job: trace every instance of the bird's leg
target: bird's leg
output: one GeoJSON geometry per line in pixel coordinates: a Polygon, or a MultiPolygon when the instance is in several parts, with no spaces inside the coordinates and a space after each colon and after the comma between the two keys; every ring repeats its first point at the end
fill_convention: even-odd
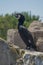
{"type": "Polygon", "coordinates": [[[36,51],[34,48],[30,47],[26,47],[26,49],[32,51],[36,51]]]}

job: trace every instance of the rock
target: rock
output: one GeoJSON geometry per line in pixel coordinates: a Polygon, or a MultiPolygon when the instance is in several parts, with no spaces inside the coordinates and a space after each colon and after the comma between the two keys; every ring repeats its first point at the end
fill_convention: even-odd
{"type": "Polygon", "coordinates": [[[11,43],[14,43],[14,35],[16,34],[16,30],[12,29],[9,29],[7,32],[7,41],[11,43]]]}
{"type": "Polygon", "coordinates": [[[43,53],[39,52],[32,51],[21,49],[18,50],[17,48],[15,49],[19,51],[17,52],[21,52],[18,54],[22,56],[16,60],[16,64],[19,65],[43,65],[43,53]]]}
{"type": "Polygon", "coordinates": [[[36,46],[37,44],[37,49],[41,52],[43,52],[43,38],[40,37],[37,41],[36,46]]]}
{"type": "Polygon", "coordinates": [[[17,50],[18,50],[19,48],[20,47],[13,45],[15,44],[9,44],[10,52],[10,65],[16,65],[16,61],[19,57],[20,59],[20,56],[18,52],[17,50]],[[16,51],[16,47],[17,49],[16,51]]]}
{"type": "Polygon", "coordinates": [[[43,53],[42,52],[38,52],[32,51],[21,49],[17,46],[13,45],[15,44],[8,43],[4,40],[0,38],[0,65],[43,65],[43,53]]]}
{"type": "Polygon", "coordinates": [[[19,47],[9,43],[6,42],[8,41],[6,41],[1,38],[0,39],[0,65],[16,65],[16,60],[21,57],[19,56],[17,50],[16,52],[16,48],[19,49],[19,47]]]}
{"type": "Polygon", "coordinates": [[[0,65],[10,65],[10,56],[9,47],[6,41],[0,38],[0,65]]]}
{"type": "Polygon", "coordinates": [[[7,42],[13,43],[15,45],[19,46],[21,48],[25,49],[26,47],[25,43],[23,41],[20,36],[18,32],[18,30],[13,29],[9,29],[7,32],[7,42]]]}
{"type": "Polygon", "coordinates": [[[42,23],[38,21],[33,21],[30,25],[28,29],[32,34],[34,41],[35,45],[36,44],[38,52],[39,51],[43,51],[43,40],[42,42],[43,38],[43,23],[42,23]],[[38,43],[38,47],[37,45],[38,43]],[[41,48],[42,46],[42,50],[41,48]],[[40,41],[39,42],[39,40],[40,40],[40,41]]]}

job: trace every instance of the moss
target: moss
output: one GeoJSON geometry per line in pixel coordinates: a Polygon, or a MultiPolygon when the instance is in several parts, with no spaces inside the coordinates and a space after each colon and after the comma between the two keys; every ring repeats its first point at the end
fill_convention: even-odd
{"type": "Polygon", "coordinates": [[[23,51],[22,49],[21,54],[22,58],[25,53],[24,49],[23,51]]]}

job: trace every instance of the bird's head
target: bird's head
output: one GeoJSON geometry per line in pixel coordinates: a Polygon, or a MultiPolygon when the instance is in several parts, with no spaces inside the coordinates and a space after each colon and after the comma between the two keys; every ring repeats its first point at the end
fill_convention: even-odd
{"type": "Polygon", "coordinates": [[[19,21],[19,25],[23,25],[23,24],[25,20],[24,14],[23,16],[21,13],[17,13],[16,15],[15,13],[15,16],[18,20],[19,21]]]}
{"type": "Polygon", "coordinates": [[[16,13],[15,16],[17,19],[20,19],[21,16],[20,13],[16,13]]]}

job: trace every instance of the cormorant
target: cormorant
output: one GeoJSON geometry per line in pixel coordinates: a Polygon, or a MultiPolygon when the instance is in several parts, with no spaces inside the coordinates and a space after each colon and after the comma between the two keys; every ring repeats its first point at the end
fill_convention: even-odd
{"type": "Polygon", "coordinates": [[[36,44],[35,46],[34,42],[31,32],[26,29],[23,25],[23,24],[25,20],[24,14],[23,16],[21,13],[17,13],[15,16],[18,20],[19,21],[18,26],[18,31],[22,39],[26,45],[26,49],[32,49],[36,51],[37,49],[36,48],[36,44]]]}

